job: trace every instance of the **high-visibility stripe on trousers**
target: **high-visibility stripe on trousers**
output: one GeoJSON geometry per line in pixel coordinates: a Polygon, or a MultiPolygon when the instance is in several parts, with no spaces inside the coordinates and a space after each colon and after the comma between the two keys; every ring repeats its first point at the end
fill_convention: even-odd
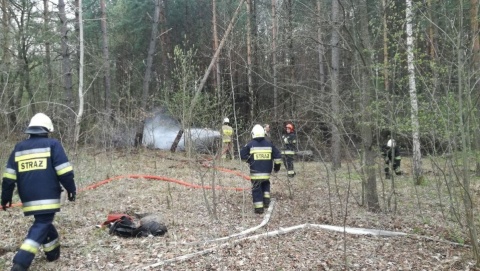
{"type": "Polygon", "coordinates": [[[30,228],[26,237],[26,238],[17,253],[14,257],[13,262],[21,265],[27,268],[30,266],[36,254],[42,245],[46,254],[53,251],[58,250],[60,245],[58,239],[58,233],[56,229],[52,223],[54,219],[55,213],[50,214],[44,214],[34,215],[34,223],[30,228]]]}

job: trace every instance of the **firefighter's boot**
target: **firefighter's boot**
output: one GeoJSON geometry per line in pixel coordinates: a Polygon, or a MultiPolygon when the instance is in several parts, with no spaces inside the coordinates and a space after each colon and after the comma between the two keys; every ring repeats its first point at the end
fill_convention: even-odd
{"type": "Polygon", "coordinates": [[[29,269],[19,264],[15,263],[14,263],[10,271],[26,271],[29,269]]]}
{"type": "Polygon", "coordinates": [[[263,199],[264,207],[265,208],[269,208],[270,202],[271,201],[270,198],[265,198],[263,199]]]}
{"type": "Polygon", "coordinates": [[[260,208],[254,208],[254,212],[257,214],[263,214],[264,212],[264,208],[262,207],[260,208]]]}
{"type": "Polygon", "coordinates": [[[57,247],[51,251],[45,252],[45,255],[48,262],[52,262],[58,260],[60,256],[60,246],[57,247]]]}

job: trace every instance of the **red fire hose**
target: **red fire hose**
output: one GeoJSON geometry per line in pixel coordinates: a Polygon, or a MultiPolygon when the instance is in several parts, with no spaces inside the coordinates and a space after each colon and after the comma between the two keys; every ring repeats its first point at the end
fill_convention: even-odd
{"type": "MultiPolygon", "coordinates": [[[[182,185],[188,187],[194,188],[213,189],[213,186],[205,186],[194,184],[179,180],[163,176],[148,175],[142,174],[133,174],[129,175],[123,175],[117,176],[95,183],[83,188],[79,189],[78,192],[82,192],[87,190],[91,190],[115,180],[130,178],[133,179],[143,179],[150,180],[165,181],[174,183],[182,185]]],[[[211,167],[219,171],[230,173],[234,174],[241,177],[246,180],[250,180],[250,177],[245,175],[240,172],[228,169],[227,168],[213,167],[211,165],[204,163],[203,166],[207,167],[211,167]]],[[[215,190],[227,190],[242,191],[248,188],[229,187],[215,186],[215,190]]],[[[22,203],[19,202],[12,204],[12,207],[22,206],[22,203]]]]}

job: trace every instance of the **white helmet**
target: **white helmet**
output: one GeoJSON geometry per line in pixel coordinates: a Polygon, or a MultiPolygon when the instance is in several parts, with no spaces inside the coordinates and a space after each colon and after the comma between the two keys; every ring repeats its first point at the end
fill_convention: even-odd
{"type": "Polygon", "coordinates": [[[31,119],[28,127],[25,131],[25,133],[30,134],[42,134],[55,131],[54,130],[53,123],[49,117],[43,113],[36,113],[31,119]]]}
{"type": "Polygon", "coordinates": [[[252,136],[252,138],[256,138],[265,137],[265,131],[263,127],[261,125],[257,124],[253,127],[251,134],[252,136]]]}
{"type": "Polygon", "coordinates": [[[224,118],[223,122],[225,123],[229,123],[229,118],[224,118]]]}
{"type": "Polygon", "coordinates": [[[387,146],[387,147],[391,147],[389,148],[395,147],[395,140],[391,139],[389,141],[388,139],[387,146]]]}

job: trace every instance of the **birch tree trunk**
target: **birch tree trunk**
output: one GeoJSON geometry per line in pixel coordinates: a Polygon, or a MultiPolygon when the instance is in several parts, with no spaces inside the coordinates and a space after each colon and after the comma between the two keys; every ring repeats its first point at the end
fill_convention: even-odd
{"type": "Polygon", "coordinates": [[[141,146],[143,139],[144,118],[147,111],[147,103],[149,95],[149,87],[151,79],[151,72],[153,61],[153,57],[155,53],[156,44],[158,29],[159,20],[160,12],[160,0],[155,0],[155,8],[150,39],[148,51],[147,56],[145,72],[143,82],[142,94],[141,107],[141,114],[139,117],[139,122],[135,138],[135,147],[141,146]]]}
{"type": "Polygon", "coordinates": [[[103,47],[103,51],[104,65],[103,64],[104,71],[105,105],[104,103],[107,118],[109,118],[111,114],[111,85],[110,66],[110,62],[108,40],[107,21],[105,7],[105,0],[100,0],[101,18],[101,26],[103,47]]]}
{"type": "Polygon", "coordinates": [[[84,103],[83,82],[83,78],[84,56],[83,23],[82,0],[78,0],[78,16],[79,38],[79,74],[78,99],[78,112],[76,117],[75,126],[75,139],[74,143],[76,153],[78,153],[78,143],[80,136],[81,123],[84,111],[84,103]]]}
{"type": "Polygon", "coordinates": [[[406,0],[406,21],[407,43],[407,65],[409,81],[409,89],[411,108],[412,135],[413,151],[413,166],[412,164],[414,180],[416,184],[420,185],[422,181],[422,167],[421,160],[420,137],[420,130],[418,116],[418,103],[416,91],[415,71],[414,60],[413,27],[413,23],[412,0],[406,0]]]}
{"type": "Polygon", "coordinates": [[[331,146],[332,160],[332,169],[335,170],[341,167],[341,161],[340,157],[341,149],[341,139],[338,127],[340,120],[339,111],[339,104],[340,100],[339,95],[339,81],[340,55],[340,50],[339,45],[340,38],[339,30],[340,32],[339,12],[340,14],[339,0],[332,0],[332,22],[333,24],[331,38],[331,86],[331,108],[332,120],[331,124],[332,142],[331,146]]]}

